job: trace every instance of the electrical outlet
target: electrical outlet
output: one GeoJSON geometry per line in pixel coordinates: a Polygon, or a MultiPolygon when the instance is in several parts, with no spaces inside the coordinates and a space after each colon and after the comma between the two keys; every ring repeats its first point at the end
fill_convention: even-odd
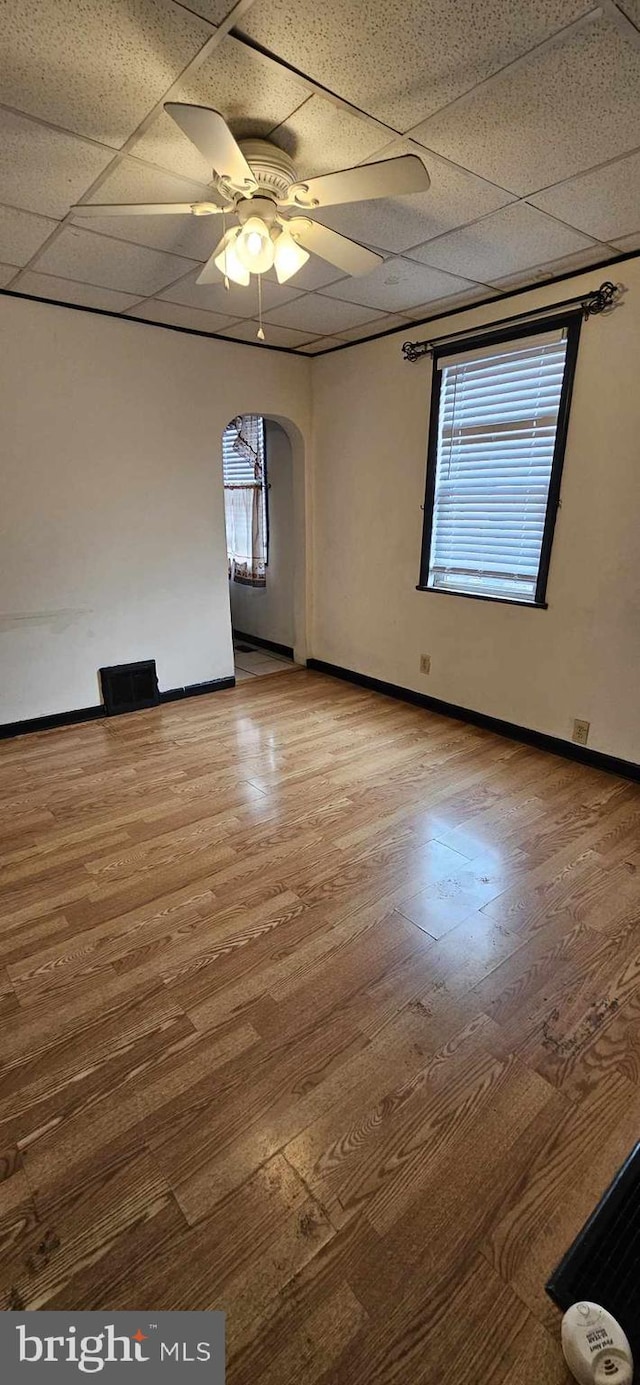
{"type": "Polygon", "coordinates": [[[590,727],[590,723],[586,720],[574,719],[572,739],[576,743],[582,745],[587,745],[590,727]]]}
{"type": "Polygon", "coordinates": [[[423,654],[420,658],[420,670],[422,674],[428,675],[430,672],[431,664],[431,660],[430,655],[423,654]]]}

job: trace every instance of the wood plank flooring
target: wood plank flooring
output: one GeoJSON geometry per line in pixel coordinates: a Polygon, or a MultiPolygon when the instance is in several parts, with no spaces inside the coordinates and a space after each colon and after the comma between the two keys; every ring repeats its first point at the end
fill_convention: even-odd
{"type": "Polygon", "coordinates": [[[559,1317],[544,1295],[544,1281],[640,1133],[640,789],[631,783],[300,669],[139,714],[16,739],[0,745],[2,920],[0,930],[0,1283],[2,1308],[227,1309],[230,1385],[387,1385],[428,1382],[556,1385],[567,1380],[558,1345],[559,1317]]]}

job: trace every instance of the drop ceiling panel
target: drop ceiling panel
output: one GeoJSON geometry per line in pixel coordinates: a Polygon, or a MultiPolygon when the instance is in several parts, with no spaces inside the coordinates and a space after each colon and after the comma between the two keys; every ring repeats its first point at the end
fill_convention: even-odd
{"type": "Polygon", "coordinates": [[[355,341],[368,338],[381,332],[409,326],[407,318],[398,314],[390,314],[379,318],[374,321],[362,326],[341,331],[339,335],[342,340],[349,341],[355,341]]]}
{"type": "Polygon", "coordinates": [[[640,49],[623,37],[614,23],[598,18],[578,28],[511,69],[505,71],[464,100],[428,120],[411,134],[429,147],[485,178],[524,196],[637,147],[640,124],[640,49]]]}
{"type": "Polygon", "coordinates": [[[2,13],[5,48],[2,102],[110,146],[120,147],[211,35],[211,28],[181,5],[158,0],[57,0],[5,0],[2,13]]]}
{"type": "Polygon", "coordinates": [[[71,226],[65,226],[34,266],[38,271],[143,296],[151,295],[194,267],[190,260],[162,253],[71,226]]]}
{"type": "Polygon", "coordinates": [[[294,160],[299,177],[314,176],[353,166],[361,162],[388,141],[388,131],[318,95],[313,95],[273,133],[274,142],[287,151],[294,160]]]}
{"type": "MultiPolygon", "coordinates": [[[[270,59],[254,51],[230,37],[226,37],[192,78],[178,87],[171,99],[188,103],[209,106],[221,112],[237,137],[265,136],[308,97],[310,89],[304,82],[270,59]]],[[[134,154],[160,166],[207,183],[212,177],[211,169],[171,118],[162,112],[131,148],[134,154]]]]}
{"type": "Polygon", "coordinates": [[[613,243],[615,248],[623,253],[632,252],[640,248],[640,232],[639,232],[617,240],[613,243]]]}
{"type": "Polygon", "coordinates": [[[588,173],[569,180],[534,196],[530,200],[537,206],[600,240],[610,241],[640,229],[640,151],[630,156],[588,173]]]}
{"type": "Polygon", "coordinates": [[[288,327],[282,327],[273,323],[265,324],[265,343],[258,341],[257,336],[259,325],[258,320],[246,320],[224,333],[228,338],[253,343],[251,344],[283,347],[297,349],[309,341],[310,332],[305,333],[288,327]]]}
{"type": "Polygon", "coordinates": [[[458,294],[454,294],[442,299],[420,304],[405,310],[406,318],[412,320],[411,326],[416,322],[428,321],[432,317],[443,313],[452,312],[461,307],[470,307],[477,303],[500,297],[500,289],[482,284],[458,294]]]}
{"type": "Polygon", "coordinates": [[[234,317],[170,302],[149,299],[133,308],[129,315],[135,317],[167,325],[171,325],[209,333],[220,333],[236,321],[234,317]]]}
{"type": "Polygon", "coordinates": [[[58,224],[56,221],[10,207],[0,206],[0,261],[21,265],[25,265],[56,228],[58,224]]]}
{"type": "MultiPolygon", "coordinates": [[[[253,278],[251,284],[245,288],[231,283],[229,290],[225,290],[222,278],[210,285],[198,285],[196,280],[202,269],[199,265],[196,270],[181,282],[174,285],[158,296],[167,301],[181,303],[193,307],[225,314],[233,320],[255,316],[258,306],[258,295],[257,280],[253,278]]],[[[298,290],[287,285],[281,286],[268,280],[263,280],[262,287],[263,305],[266,310],[301,296],[298,290]]]]}
{"type": "Polygon", "coordinates": [[[112,151],[43,125],[34,120],[0,108],[0,202],[62,220],[73,202],[77,201],[114,157],[112,151]]]}
{"type": "Polygon", "coordinates": [[[457,230],[413,250],[411,255],[432,266],[488,283],[518,272],[584,249],[592,244],[590,239],[524,203],[517,203],[501,210],[468,227],[457,230]]]}
{"type": "MultiPolygon", "coordinates": [[[[173,216],[111,216],[92,219],[89,227],[99,233],[202,261],[206,260],[222,235],[222,226],[220,217],[198,217],[185,214],[173,216]]],[[[97,203],[178,202],[205,201],[210,194],[203,185],[172,176],[162,170],[150,168],[130,158],[122,162],[109,174],[89,200],[97,203]]],[[[76,223],[87,228],[87,222],[76,218],[76,223]]]]}
{"type": "Polygon", "coordinates": [[[16,265],[0,264],[0,287],[6,287],[15,276],[18,271],[16,265]]]}
{"type": "Polygon", "coordinates": [[[337,337],[326,336],[313,340],[300,348],[302,353],[310,355],[316,355],[333,347],[342,346],[346,343],[337,337]]]}
{"type": "Polygon", "coordinates": [[[209,21],[212,25],[217,26],[227,17],[233,7],[234,0],[189,0],[188,8],[196,14],[209,21]]]}
{"type": "Polygon", "coordinates": [[[430,175],[431,185],[427,192],[413,195],[340,206],[315,213],[316,219],[353,239],[360,240],[383,250],[398,253],[499,208],[511,200],[510,194],[405,140],[367,163],[408,153],[419,153],[430,175]]]}
{"type": "Polygon", "coordinates": [[[468,278],[441,272],[439,268],[427,267],[401,256],[388,260],[368,274],[346,280],[326,290],[326,295],[390,312],[403,312],[417,301],[422,303],[475,289],[476,285],[468,278]]]}
{"type": "Polygon", "coordinates": [[[21,276],[15,287],[19,292],[31,295],[37,298],[51,299],[75,305],[90,307],[115,312],[123,312],[136,302],[136,295],[112,290],[27,270],[21,276]]]}
{"type": "Polygon", "coordinates": [[[398,131],[404,131],[562,28],[590,8],[588,0],[530,0],[525,4],[514,4],[512,0],[469,0],[464,4],[446,4],[439,0],[350,0],[297,0],[258,0],[238,22],[239,29],[356,106],[371,113],[398,131]]]}
{"type": "MultiPolygon", "coordinates": [[[[495,282],[501,291],[505,292],[575,272],[613,257],[616,252],[595,242],[593,247],[539,266],[535,269],[510,275],[495,282]]],[[[608,273],[603,277],[609,277],[608,273]]]]}
{"type": "Polygon", "coordinates": [[[265,315],[265,324],[269,321],[284,326],[290,326],[310,334],[337,334],[343,330],[383,316],[370,308],[328,298],[319,294],[309,294],[283,307],[277,309],[265,315]]]}
{"type": "Polygon", "coordinates": [[[640,30],[640,0],[618,0],[619,6],[627,16],[635,25],[640,30]]]}

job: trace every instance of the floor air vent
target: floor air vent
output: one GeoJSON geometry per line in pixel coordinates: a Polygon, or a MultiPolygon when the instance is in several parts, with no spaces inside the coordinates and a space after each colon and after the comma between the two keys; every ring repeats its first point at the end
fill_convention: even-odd
{"type": "Polygon", "coordinates": [[[106,714],[112,715],[150,707],[160,703],[155,660],[147,660],[138,662],[103,668],[99,670],[106,714]]]}
{"type": "Polygon", "coordinates": [[[630,1342],[636,1363],[640,1362],[640,1143],[638,1143],[547,1284],[547,1292],[563,1311],[579,1300],[591,1300],[608,1310],[622,1326],[630,1342]]]}

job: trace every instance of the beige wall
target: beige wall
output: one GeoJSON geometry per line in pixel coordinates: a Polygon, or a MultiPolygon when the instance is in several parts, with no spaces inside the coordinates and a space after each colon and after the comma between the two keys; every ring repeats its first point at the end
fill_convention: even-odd
{"type": "Polygon", "coordinates": [[[294,610],[294,592],[295,532],[303,520],[294,507],[294,464],[289,436],[280,425],[268,419],[265,423],[269,522],[269,544],[266,588],[254,588],[231,582],[229,586],[233,625],[236,630],[292,647],[295,639],[294,610]]]}
{"type": "MultiPolygon", "coordinates": [[[[406,364],[400,350],[407,331],[314,361],[314,587],[313,654],[318,658],[552,735],[570,739],[574,716],[591,721],[590,746],[631,760],[640,761],[640,260],[631,260],[610,271],[594,271],[556,286],[436,322],[433,335],[455,331],[582,292],[614,274],[628,289],[615,312],[585,324],[581,338],[559,511],[547,592],[549,609],[540,610],[415,591],[419,568],[431,370],[430,360],[406,364]],[[431,676],[419,674],[420,653],[431,654],[431,676]]],[[[428,338],[428,325],[410,334],[428,338]]]]}
{"type": "MultiPolygon", "coordinates": [[[[291,418],[299,452],[309,431],[310,361],[25,300],[0,297],[1,498],[0,503],[0,723],[99,704],[98,667],[154,656],[162,689],[228,676],[233,670],[223,508],[220,435],[229,418],[244,410],[291,418]]],[[[305,626],[305,592],[297,624],[305,626]]]]}

